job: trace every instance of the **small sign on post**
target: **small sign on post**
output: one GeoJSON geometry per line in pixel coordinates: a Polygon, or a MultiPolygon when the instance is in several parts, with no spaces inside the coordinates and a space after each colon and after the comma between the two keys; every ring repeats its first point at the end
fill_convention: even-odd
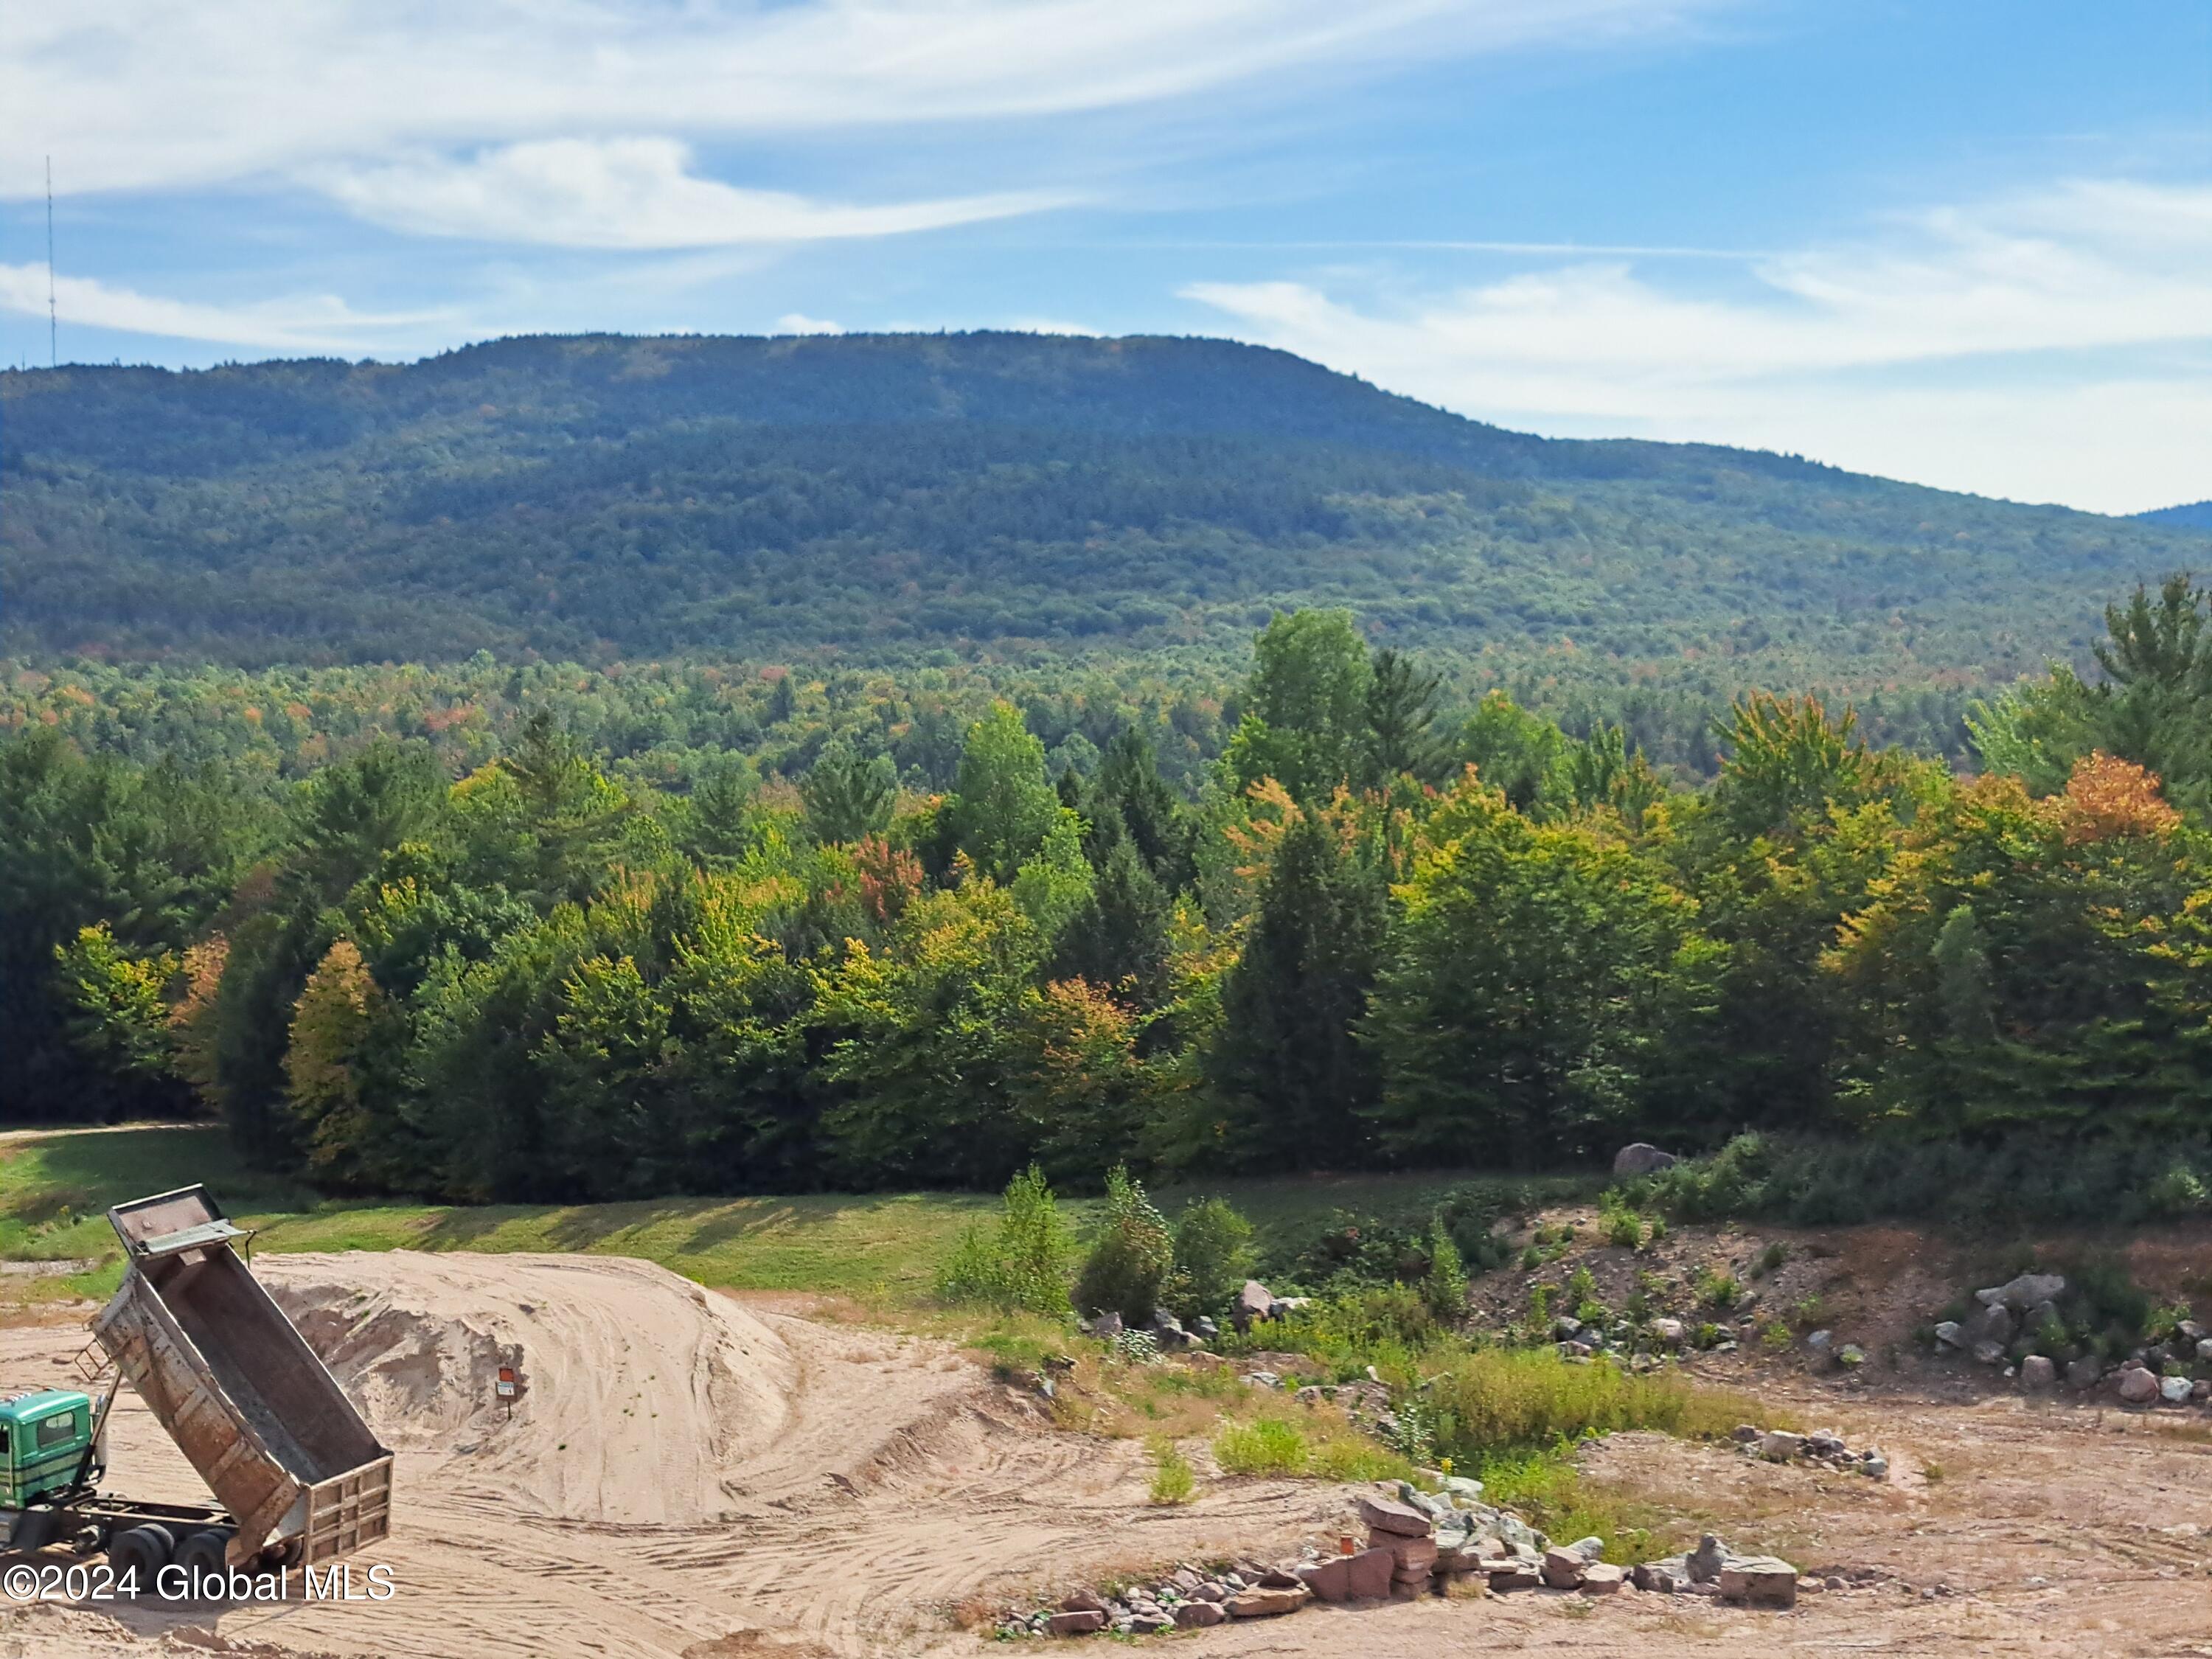
{"type": "Polygon", "coordinates": [[[511,1365],[502,1365],[498,1368],[495,1387],[495,1397],[506,1404],[507,1416],[511,1420],[514,1401],[518,1392],[516,1369],[511,1365]]]}

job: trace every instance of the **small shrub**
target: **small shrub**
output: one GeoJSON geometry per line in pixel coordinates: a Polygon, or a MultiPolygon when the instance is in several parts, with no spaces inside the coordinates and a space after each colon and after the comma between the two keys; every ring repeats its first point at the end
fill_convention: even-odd
{"type": "Polygon", "coordinates": [[[1150,1490],[1150,1502],[1160,1505],[1178,1505],[1189,1502],[1195,1493],[1196,1481],[1194,1469],[1171,1440],[1163,1439],[1155,1442],[1152,1448],[1154,1471],[1150,1490]]]}
{"type": "Polygon", "coordinates": [[[1533,1271],[1542,1264],[1544,1258],[1541,1249],[1534,1243],[1524,1249],[1520,1258],[1520,1267],[1524,1271],[1533,1271]]]}
{"type": "Polygon", "coordinates": [[[1174,1240],[1166,1222],[1139,1183],[1120,1165],[1108,1173],[1103,1230],[1079,1274],[1073,1294],[1076,1309],[1084,1314],[1115,1311],[1131,1325],[1147,1325],[1158,1307],[1174,1267],[1174,1240]]]}
{"type": "Polygon", "coordinates": [[[2185,1165],[2177,1164],[2153,1179],[2146,1188],[2145,1201],[2151,1213],[2161,1218],[2175,1219],[2201,1213],[2212,1207],[2212,1194],[2203,1179],[2185,1165]]]}
{"type": "Polygon", "coordinates": [[[1767,1245],[1759,1256],[1754,1271],[1760,1276],[1770,1275],[1778,1271],[1788,1261],[1788,1251],[1786,1246],[1778,1241],[1767,1245]]]}
{"type": "Polygon", "coordinates": [[[1346,1482],[1364,1482],[1411,1477],[1412,1467],[1405,1458],[1359,1438],[1347,1437],[1326,1442],[1313,1450],[1310,1467],[1311,1474],[1323,1480],[1346,1482]]]}
{"type": "Polygon", "coordinates": [[[1001,1216],[994,1234],[987,1235],[980,1226],[969,1227],[938,1274],[936,1291],[941,1300],[981,1304],[1010,1311],[1018,1310],[1051,1316],[1064,1316],[1068,1308],[1066,1281],[1073,1243],[1041,1169],[1034,1164],[1010,1182],[1003,1194],[1001,1216]]]}
{"type": "Polygon", "coordinates": [[[1733,1275],[1723,1270],[1709,1267],[1700,1272],[1694,1286],[1698,1301],[1703,1305],[1724,1312],[1735,1307],[1741,1298],[1743,1287],[1733,1275]]]}
{"type": "Polygon", "coordinates": [[[1787,1350],[1792,1346],[1794,1339],[1789,1327],[1778,1323],[1766,1325],[1760,1334],[1761,1346],[1770,1353],[1778,1353],[1787,1350]]]}
{"type": "Polygon", "coordinates": [[[1421,1296],[1430,1315],[1440,1323],[1455,1324],[1465,1316],[1469,1279],[1455,1240],[1439,1217],[1432,1222],[1429,1243],[1431,1265],[1421,1285],[1421,1296]]]}
{"type": "Polygon", "coordinates": [[[1252,1267],[1252,1224],[1225,1201],[1216,1197],[1192,1205],[1177,1218],[1173,1230],[1172,1259],[1177,1314],[1187,1319],[1201,1315],[1218,1316],[1226,1315],[1252,1267]]]}
{"type": "Polygon", "coordinates": [[[1213,1453],[1225,1473],[1239,1475],[1293,1475],[1305,1473],[1311,1453],[1302,1431],[1294,1424],[1280,1419],[1263,1418],[1249,1424],[1230,1425],[1221,1431],[1213,1442],[1213,1453]]]}

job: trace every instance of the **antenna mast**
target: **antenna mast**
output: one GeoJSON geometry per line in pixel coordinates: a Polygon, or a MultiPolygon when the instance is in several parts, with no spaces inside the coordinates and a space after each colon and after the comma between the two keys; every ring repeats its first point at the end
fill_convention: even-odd
{"type": "Polygon", "coordinates": [[[51,155],[46,157],[47,252],[48,255],[50,338],[50,368],[58,367],[58,328],[55,295],[52,188],[51,155]]]}

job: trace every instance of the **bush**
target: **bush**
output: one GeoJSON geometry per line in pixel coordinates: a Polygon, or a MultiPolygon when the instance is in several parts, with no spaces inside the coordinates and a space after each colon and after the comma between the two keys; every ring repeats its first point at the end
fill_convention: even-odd
{"type": "Polygon", "coordinates": [[[1465,1316],[1469,1279],[1455,1241],[1439,1216],[1432,1224],[1429,1243],[1430,1267],[1421,1285],[1422,1300],[1431,1316],[1442,1324],[1455,1325],[1465,1316]]]}
{"type": "Polygon", "coordinates": [[[1215,1456],[1226,1474],[1243,1475],[1293,1475],[1305,1473],[1312,1455],[1303,1431],[1294,1424],[1280,1419],[1264,1418],[1249,1424],[1231,1425],[1222,1430],[1212,1444],[1215,1456]]]}
{"type": "Polygon", "coordinates": [[[1002,1212],[994,1236],[987,1236],[980,1226],[969,1227],[938,1274],[937,1294],[946,1301],[981,1303],[1008,1310],[1020,1310],[1050,1316],[1064,1316],[1067,1310],[1067,1269],[1073,1253],[1072,1240],[1041,1169],[1034,1164],[1010,1182],[1002,1198],[1002,1212]]]}
{"type": "Polygon", "coordinates": [[[1162,1301],[1174,1268],[1174,1239],[1164,1218],[1126,1168],[1118,1165],[1107,1176],[1103,1229],[1080,1270],[1073,1297],[1078,1310],[1087,1315],[1114,1311],[1132,1326],[1149,1324],[1162,1301]]]}
{"type": "Polygon", "coordinates": [[[2212,1208],[2212,1142],[2069,1141],[2023,1135],[1992,1146],[1955,1141],[1909,1141],[1883,1135],[1844,1144],[1753,1134],[1740,1135],[1711,1157],[1621,1183],[1622,1203],[1661,1209],[1682,1220],[1769,1219],[1800,1225],[1847,1224],[1886,1218],[1935,1219],[1978,1226],[2127,1224],[2212,1208]]]}
{"type": "Polygon", "coordinates": [[[1161,1505],[1177,1505],[1189,1502],[1194,1494],[1196,1481],[1194,1469],[1172,1441],[1162,1438],[1153,1444],[1154,1473],[1150,1489],[1150,1502],[1161,1505]]]}
{"type": "Polygon", "coordinates": [[[1227,1315],[1251,1269],[1253,1230],[1249,1222],[1225,1201],[1215,1197],[1188,1206],[1174,1224],[1172,1251],[1176,1313],[1186,1320],[1201,1315],[1220,1317],[1227,1315]]]}
{"type": "Polygon", "coordinates": [[[1425,1389],[1438,1452],[1467,1463],[1501,1452],[1547,1448],[1589,1434],[1646,1428],[1687,1437],[1721,1437],[1743,1420],[1772,1421],[1772,1411],[1738,1395],[1696,1386],[1672,1375],[1626,1373],[1607,1362],[1569,1365],[1551,1348],[1480,1350],[1453,1359],[1425,1389]]]}

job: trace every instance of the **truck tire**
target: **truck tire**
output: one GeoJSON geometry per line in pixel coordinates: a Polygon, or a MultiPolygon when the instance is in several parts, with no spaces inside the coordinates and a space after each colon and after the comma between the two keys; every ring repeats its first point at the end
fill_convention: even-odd
{"type": "Polygon", "coordinates": [[[110,1542],[107,1559],[119,1582],[135,1571],[137,1594],[143,1595],[154,1593],[155,1576],[169,1563],[174,1548],[173,1537],[167,1528],[157,1523],[148,1523],[123,1531],[110,1542]]]}
{"type": "Polygon", "coordinates": [[[226,1553],[230,1535],[223,1528],[202,1528],[187,1535],[176,1547],[173,1563],[186,1572],[188,1587],[191,1578],[202,1573],[223,1577],[228,1572],[226,1553]]]}

